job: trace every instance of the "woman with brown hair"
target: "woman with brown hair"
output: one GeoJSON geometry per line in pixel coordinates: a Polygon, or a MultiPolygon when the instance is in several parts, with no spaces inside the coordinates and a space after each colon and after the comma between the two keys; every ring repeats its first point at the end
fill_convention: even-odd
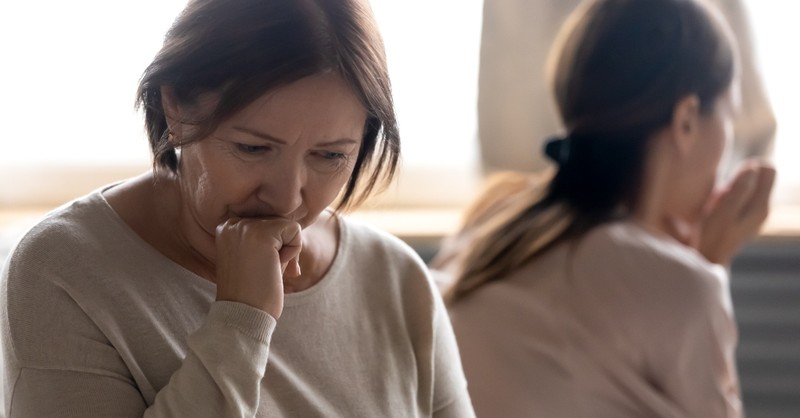
{"type": "Polygon", "coordinates": [[[559,166],[551,176],[543,179],[505,173],[489,180],[487,190],[468,213],[464,227],[431,265],[452,272],[455,280],[447,289],[452,319],[477,415],[489,417],[736,417],[742,415],[734,356],[736,335],[725,268],[742,244],[756,233],[766,216],[775,171],[762,163],[748,162],[728,187],[717,187],[717,171],[731,136],[731,121],[738,104],[736,48],[725,22],[709,7],[695,0],[589,0],[576,10],[564,27],[554,49],[550,81],[566,134],[548,141],[545,152],[559,166]]]}
{"type": "Polygon", "coordinates": [[[455,341],[444,305],[419,257],[398,239],[346,218],[339,211],[357,205],[376,187],[392,178],[399,155],[399,140],[382,43],[367,2],[358,0],[191,0],[177,19],[141,80],[137,94],[154,158],[153,169],[138,177],[113,184],[55,210],[23,237],[5,265],[0,282],[3,417],[306,417],[473,416],[455,341]]]}

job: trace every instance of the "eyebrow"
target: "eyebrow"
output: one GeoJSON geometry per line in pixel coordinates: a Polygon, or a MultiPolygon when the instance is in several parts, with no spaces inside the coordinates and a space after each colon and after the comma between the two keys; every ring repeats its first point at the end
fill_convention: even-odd
{"type": "MultiPolygon", "coordinates": [[[[284,140],[264,132],[241,126],[234,126],[233,129],[265,140],[271,142],[280,143],[278,144],[286,145],[287,141],[284,140]]],[[[317,145],[324,146],[335,145],[352,144],[356,144],[359,142],[350,138],[342,138],[334,140],[325,142],[317,145]]]]}

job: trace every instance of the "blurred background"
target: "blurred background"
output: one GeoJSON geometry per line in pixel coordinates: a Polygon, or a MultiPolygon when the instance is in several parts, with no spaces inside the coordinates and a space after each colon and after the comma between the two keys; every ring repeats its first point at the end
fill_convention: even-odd
{"type": "MultiPolygon", "coordinates": [[[[370,0],[385,40],[403,141],[403,160],[399,177],[392,187],[354,214],[398,235],[414,246],[427,261],[435,252],[440,238],[457,227],[461,208],[474,196],[483,176],[490,171],[509,169],[532,171],[546,167],[538,144],[559,130],[543,74],[545,59],[556,30],[578,0],[370,0]]],[[[0,261],[23,231],[50,209],[107,184],[147,171],[150,161],[140,115],[132,110],[138,77],[160,46],[162,36],[187,0],[109,1],[105,0],[31,1],[10,0],[0,3],[0,78],[3,82],[0,108],[0,261]]],[[[733,27],[743,50],[743,77],[747,79],[745,114],[737,129],[737,144],[726,171],[744,156],[764,156],[779,168],[773,210],[761,237],[745,249],[733,265],[733,291],[741,337],[739,363],[748,417],[800,417],[800,132],[800,57],[794,44],[800,39],[800,3],[783,0],[714,0],[733,27]]]]}

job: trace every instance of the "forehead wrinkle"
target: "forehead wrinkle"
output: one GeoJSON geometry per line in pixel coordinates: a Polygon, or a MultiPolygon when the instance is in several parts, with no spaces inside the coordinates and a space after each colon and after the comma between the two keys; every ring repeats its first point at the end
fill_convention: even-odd
{"type": "MultiPolygon", "coordinates": [[[[249,134],[270,142],[274,142],[285,145],[289,142],[271,134],[247,127],[241,126],[234,126],[233,129],[242,132],[249,134]]],[[[324,146],[349,145],[358,144],[357,140],[350,138],[338,138],[340,139],[326,140],[317,145],[324,146]]]]}

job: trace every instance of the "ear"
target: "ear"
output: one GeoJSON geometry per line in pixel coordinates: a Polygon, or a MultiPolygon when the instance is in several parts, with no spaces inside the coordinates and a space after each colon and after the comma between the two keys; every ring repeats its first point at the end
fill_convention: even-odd
{"type": "Polygon", "coordinates": [[[169,130],[173,134],[170,138],[176,137],[180,138],[182,133],[181,110],[173,89],[171,86],[161,86],[160,88],[161,100],[162,106],[169,130]]]}
{"type": "Polygon", "coordinates": [[[693,149],[695,144],[699,137],[700,107],[700,99],[695,95],[690,95],[682,98],[677,102],[674,108],[672,120],[669,129],[674,144],[679,154],[683,156],[688,155],[693,149]]]}

